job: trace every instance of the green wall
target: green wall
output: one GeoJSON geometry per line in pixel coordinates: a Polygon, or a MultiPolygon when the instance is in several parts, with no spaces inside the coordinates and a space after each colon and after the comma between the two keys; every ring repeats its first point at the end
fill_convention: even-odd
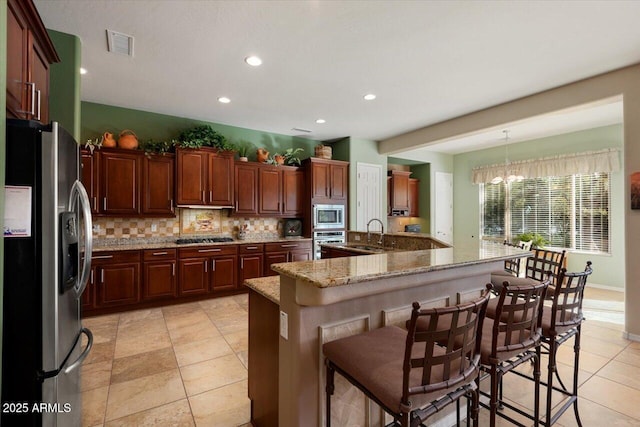
{"type": "MultiPolygon", "coordinates": [[[[306,150],[300,156],[301,160],[314,154],[314,147],[319,143],[314,140],[242,128],[221,124],[143,111],[82,101],[81,106],[81,142],[99,137],[107,130],[117,135],[124,129],[131,129],[136,133],[140,141],[152,139],[156,141],[176,139],[183,130],[199,125],[207,124],[223,135],[233,143],[246,142],[253,144],[256,148],[265,147],[272,155],[292,147],[296,148],[300,147],[306,150]]],[[[249,160],[256,161],[256,150],[252,149],[249,154],[249,160]]]]}
{"type": "Polygon", "coordinates": [[[50,120],[59,122],[65,129],[73,135],[77,141],[80,137],[80,90],[81,80],[79,71],[81,64],[81,40],[76,36],[55,31],[48,30],[49,35],[60,58],[61,62],[52,64],[50,70],[50,99],[49,103],[50,113],[50,120]]]}
{"type": "MultiPolygon", "coordinates": [[[[480,223],[479,185],[471,184],[471,169],[477,166],[496,164],[504,161],[505,155],[504,146],[456,155],[454,159],[454,245],[459,246],[479,238],[480,223]]],[[[623,289],[625,281],[624,214],[624,179],[622,170],[611,174],[611,198],[610,217],[611,255],[598,255],[579,253],[571,253],[568,258],[568,271],[582,270],[587,260],[592,260],[594,272],[589,282],[623,289]]],[[[587,130],[509,145],[509,159],[513,161],[531,159],[555,155],[589,151],[612,147],[623,148],[623,128],[621,124],[587,130]]],[[[623,160],[621,151],[621,165],[623,160]]]]}
{"type": "MultiPolygon", "coordinates": [[[[6,49],[7,5],[6,0],[0,0],[0,28],[5,29],[0,32],[0,105],[4,105],[5,107],[0,108],[0,225],[3,225],[4,213],[4,193],[5,171],[6,145],[6,49]]],[[[0,366],[2,362],[2,341],[3,319],[3,296],[4,274],[3,270],[4,252],[4,241],[0,246],[0,366]]],[[[1,377],[1,371],[0,374],[0,389],[2,384],[1,377]]]]}

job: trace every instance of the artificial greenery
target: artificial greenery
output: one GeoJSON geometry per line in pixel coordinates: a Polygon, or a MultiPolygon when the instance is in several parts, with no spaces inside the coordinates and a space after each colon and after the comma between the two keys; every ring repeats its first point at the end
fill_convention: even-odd
{"type": "Polygon", "coordinates": [[[166,141],[155,141],[152,139],[150,139],[145,142],[141,143],[140,148],[147,153],[158,153],[162,154],[172,152],[174,151],[175,147],[178,143],[176,140],[166,141]]]}
{"type": "Polygon", "coordinates": [[[234,146],[222,135],[217,132],[209,125],[200,125],[186,130],[181,133],[179,137],[179,147],[190,148],[213,147],[224,151],[229,150],[233,150],[234,146]]]}
{"type": "Polygon", "coordinates": [[[541,235],[537,233],[530,232],[526,232],[519,235],[515,236],[514,241],[516,242],[521,241],[525,242],[532,241],[532,247],[537,248],[542,248],[550,242],[541,235]]]}
{"type": "Polygon", "coordinates": [[[285,161],[285,165],[295,166],[299,166],[301,165],[301,161],[298,155],[303,152],[304,152],[304,148],[289,148],[285,150],[285,152],[281,155],[284,157],[285,161]]]}
{"type": "Polygon", "coordinates": [[[236,150],[240,158],[241,157],[248,157],[248,153],[255,147],[253,145],[247,142],[242,142],[236,146],[236,150]]]}
{"type": "Polygon", "coordinates": [[[102,141],[104,141],[100,138],[95,138],[97,139],[87,139],[86,143],[84,144],[84,148],[89,149],[92,155],[93,153],[96,148],[100,149],[102,146],[102,141]]]}

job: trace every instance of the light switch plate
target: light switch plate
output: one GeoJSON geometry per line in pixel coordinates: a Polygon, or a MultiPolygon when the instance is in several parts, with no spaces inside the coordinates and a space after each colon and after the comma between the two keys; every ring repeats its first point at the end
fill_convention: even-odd
{"type": "Polygon", "coordinates": [[[157,224],[151,224],[151,232],[157,232],[157,224]]]}
{"type": "Polygon", "coordinates": [[[354,239],[355,241],[359,241],[361,240],[361,236],[357,234],[355,236],[354,234],[354,239]]]}
{"type": "Polygon", "coordinates": [[[288,338],[288,314],[282,311],[280,311],[280,336],[282,336],[286,341],[288,338]]]}

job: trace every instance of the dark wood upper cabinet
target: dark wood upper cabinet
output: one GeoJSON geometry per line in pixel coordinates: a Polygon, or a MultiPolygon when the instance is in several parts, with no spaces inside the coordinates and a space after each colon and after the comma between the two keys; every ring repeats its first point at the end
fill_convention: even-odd
{"type": "Polygon", "coordinates": [[[177,205],[205,205],[207,201],[205,194],[207,186],[207,162],[208,158],[207,153],[198,150],[178,149],[176,151],[177,172],[176,176],[177,186],[177,205]]]}
{"type": "Polygon", "coordinates": [[[335,201],[342,202],[348,199],[348,162],[315,158],[310,158],[305,161],[310,171],[310,178],[311,198],[313,202],[333,202],[335,201]]]}
{"type": "Polygon", "coordinates": [[[176,152],[177,170],[177,205],[204,205],[224,207],[232,207],[234,200],[234,179],[233,154],[212,149],[204,148],[196,150],[178,148],[176,152]]]}
{"type": "Polygon", "coordinates": [[[267,214],[278,215],[281,213],[282,194],[282,172],[276,168],[259,168],[259,190],[258,195],[259,201],[258,212],[263,215],[267,214]]]}
{"type": "Polygon", "coordinates": [[[92,214],[96,214],[99,213],[99,168],[98,162],[99,156],[97,153],[93,154],[86,150],[81,150],[80,154],[81,156],[81,180],[85,187],[90,201],[92,214]]]}
{"type": "Polygon", "coordinates": [[[245,163],[236,163],[234,168],[235,170],[235,208],[234,215],[246,215],[248,216],[257,215],[258,211],[257,202],[258,198],[257,194],[258,190],[258,169],[253,164],[245,163]]]}
{"type": "Polygon", "coordinates": [[[105,214],[138,216],[140,213],[140,194],[142,171],[142,161],[140,153],[134,152],[130,153],[122,151],[120,152],[102,152],[100,161],[102,173],[101,185],[102,203],[101,212],[105,214]]]}
{"type": "Polygon", "coordinates": [[[304,171],[300,169],[294,170],[283,170],[283,201],[282,214],[286,217],[299,217],[303,215],[304,211],[304,171]]]}
{"type": "Polygon", "coordinates": [[[267,165],[254,162],[236,162],[235,167],[235,205],[234,216],[291,217],[302,217],[304,208],[304,171],[300,168],[288,166],[279,166],[267,165]]]}
{"type": "Polygon", "coordinates": [[[409,178],[409,217],[419,217],[419,180],[414,178],[409,178]]]}
{"type": "Polygon", "coordinates": [[[173,204],[174,196],[174,155],[167,154],[167,155],[144,155],[143,187],[144,189],[143,195],[142,212],[143,214],[171,216],[175,215],[173,204]]]}
{"type": "Polygon", "coordinates": [[[228,153],[209,153],[208,158],[208,185],[209,195],[208,204],[218,206],[232,207],[234,195],[233,193],[234,185],[234,164],[233,155],[228,153]]]}
{"type": "Polygon", "coordinates": [[[400,210],[407,211],[408,215],[409,205],[409,177],[411,172],[392,170],[394,171],[390,171],[391,181],[391,210],[400,210]]]}
{"type": "Polygon", "coordinates": [[[8,0],[7,5],[7,46],[6,107],[7,117],[34,120],[49,123],[49,65],[60,60],[32,1],[28,0],[8,0]]]}

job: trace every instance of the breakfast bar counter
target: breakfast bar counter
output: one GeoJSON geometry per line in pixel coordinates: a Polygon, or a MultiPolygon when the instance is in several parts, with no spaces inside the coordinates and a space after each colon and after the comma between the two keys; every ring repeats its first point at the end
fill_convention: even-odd
{"type": "MultiPolygon", "coordinates": [[[[280,274],[278,293],[274,281],[245,282],[250,289],[250,343],[249,358],[251,362],[252,315],[251,295],[260,300],[268,300],[272,305],[270,318],[277,315],[278,341],[276,346],[278,353],[278,424],[261,423],[252,418],[254,425],[305,426],[325,426],[324,383],[325,374],[322,344],[336,339],[392,324],[402,325],[410,316],[412,302],[417,301],[424,307],[448,306],[477,297],[490,281],[490,272],[502,269],[504,259],[530,256],[530,252],[492,242],[478,242],[463,248],[448,248],[379,254],[280,264],[271,267],[280,274]]],[[[335,396],[332,406],[333,425],[383,426],[390,421],[377,406],[337,375],[335,396]]],[[[253,374],[250,367],[249,384],[253,374]]]]}

